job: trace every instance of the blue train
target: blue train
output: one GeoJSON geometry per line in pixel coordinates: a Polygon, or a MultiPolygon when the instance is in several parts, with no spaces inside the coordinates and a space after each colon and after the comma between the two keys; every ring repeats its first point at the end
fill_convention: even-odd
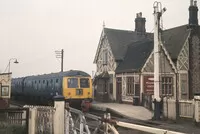
{"type": "Polygon", "coordinates": [[[34,76],[30,76],[18,78],[13,78],[11,84],[11,90],[12,88],[11,94],[12,98],[17,99],[15,100],[20,100],[34,104],[47,104],[52,105],[53,99],[54,96],[58,94],[64,96],[65,100],[71,103],[76,102],[80,103],[84,100],[88,100],[91,102],[93,98],[92,97],[92,83],[91,76],[85,72],[78,70],[70,70],[70,71],[55,73],[40,75],[34,76]]]}

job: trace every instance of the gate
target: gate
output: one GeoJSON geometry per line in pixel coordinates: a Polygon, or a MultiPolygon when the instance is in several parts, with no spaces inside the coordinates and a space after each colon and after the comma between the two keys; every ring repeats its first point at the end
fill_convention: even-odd
{"type": "Polygon", "coordinates": [[[152,99],[152,95],[150,94],[142,94],[142,102],[144,107],[150,110],[152,110],[152,104],[153,100],[152,99]]]}
{"type": "Polygon", "coordinates": [[[29,109],[27,108],[9,108],[5,109],[0,109],[0,133],[3,134],[28,134],[28,125],[29,109]]]}

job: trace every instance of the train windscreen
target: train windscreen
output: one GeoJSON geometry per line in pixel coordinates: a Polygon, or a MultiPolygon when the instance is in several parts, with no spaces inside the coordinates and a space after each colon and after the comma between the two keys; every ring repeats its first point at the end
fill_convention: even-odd
{"type": "Polygon", "coordinates": [[[78,79],[76,78],[68,78],[68,88],[78,88],[78,79]]]}
{"type": "Polygon", "coordinates": [[[80,81],[80,88],[89,88],[90,84],[89,83],[89,79],[87,78],[81,78],[80,81]]]}

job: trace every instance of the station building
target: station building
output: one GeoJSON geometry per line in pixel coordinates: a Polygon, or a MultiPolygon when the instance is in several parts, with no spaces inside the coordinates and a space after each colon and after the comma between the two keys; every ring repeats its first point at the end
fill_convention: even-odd
{"type": "MultiPolygon", "coordinates": [[[[136,103],[144,105],[148,107],[150,104],[151,99],[154,93],[154,54],[153,50],[154,48],[153,33],[146,32],[145,24],[146,20],[142,15],[142,13],[137,13],[135,20],[135,31],[122,30],[103,27],[96,53],[94,60],[96,67],[96,72],[93,83],[95,99],[99,101],[110,102],[130,103],[131,104],[136,103]]],[[[189,23],[187,24],[165,30],[161,30],[161,36],[162,40],[160,55],[160,97],[168,97],[176,99],[193,99],[194,95],[200,95],[200,28],[198,22],[198,9],[196,0],[189,5],[189,23]]]]}

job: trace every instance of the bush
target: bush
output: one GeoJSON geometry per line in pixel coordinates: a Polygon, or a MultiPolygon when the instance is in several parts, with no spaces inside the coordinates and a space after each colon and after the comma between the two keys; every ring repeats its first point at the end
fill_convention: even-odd
{"type": "Polygon", "coordinates": [[[26,127],[25,126],[17,125],[0,125],[0,133],[9,134],[27,134],[26,129],[26,127]]]}

